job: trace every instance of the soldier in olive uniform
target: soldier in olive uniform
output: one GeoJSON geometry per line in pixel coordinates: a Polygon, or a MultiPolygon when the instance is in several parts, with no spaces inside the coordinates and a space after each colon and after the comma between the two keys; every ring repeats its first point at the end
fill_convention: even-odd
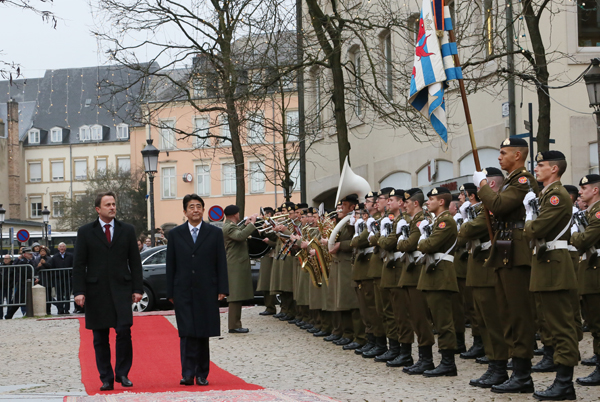
{"type": "Polygon", "coordinates": [[[296,211],[300,217],[296,227],[301,232],[294,237],[297,238],[296,245],[288,257],[295,259],[297,277],[296,286],[294,290],[294,296],[297,307],[297,313],[295,325],[299,327],[302,327],[306,325],[310,319],[309,314],[309,299],[308,292],[310,281],[310,276],[307,270],[302,268],[296,255],[299,251],[301,246],[303,233],[302,228],[307,225],[307,217],[306,213],[309,206],[305,203],[298,203],[296,211]]]}
{"type": "Polygon", "coordinates": [[[417,249],[425,255],[425,266],[422,268],[417,288],[425,292],[425,296],[432,315],[434,325],[438,333],[438,346],[443,359],[435,369],[425,371],[423,375],[427,377],[450,376],[457,376],[455,361],[456,338],[452,310],[452,296],[458,289],[453,263],[453,251],[457,241],[457,227],[448,207],[452,199],[450,191],[444,187],[436,187],[427,194],[428,198],[427,204],[429,212],[435,215],[433,222],[422,222],[419,228],[421,236],[417,249]],[[432,229],[428,235],[428,228],[432,229]]]}
{"type": "MultiPolygon", "coordinates": [[[[475,313],[474,318],[478,323],[480,337],[485,353],[489,360],[488,370],[479,378],[471,380],[469,384],[476,387],[487,388],[504,383],[508,379],[507,368],[509,353],[508,346],[504,340],[503,331],[496,300],[495,287],[496,278],[494,268],[483,264],[489,257],[491,243],[483,205],[477,197],[476,189],[467,187],[466,192],[471,205],[464,209],[467,220],[460,228],[459,237],[469,241],[469,255],[466,286],[472,288],[475,313]],[[474,219],[470,219],[474,215],[474,219]]],[[[485,170],[489,187],[497,193],[503,184],[505,178],[499,168],[490,167],[485,170]]]]}
{"type": "MultiPolygon", "coordinates": [[[[465,339],[465,326],[466,322],[465,299],[465,295],[468,254],[466,248],[466,241],[459,238],[453,251],[454,259],[454,268],[457,276],[458,292],[452,295],[454,327],[456,332],[457,346],[455,350],[455,354],[460,354],[466,352],[465,339]]],[[[461,186],[462,189],[459,195],[459,201],[452,200],[449,211],[455,220],[458,231],[463,221],[463,219],[459,209],[464,201],[464,186],[461,186]]]]}
{"type": "Polygon", "coordinates": [[[571,290],[578,288],[576,278],[568,248],[571,227],[572,205],[570,197],[559,179],[568,167],[564,154],[559,151],[539,152],[536,158],[537,165],[535,169],[537,180],[543,183],[544,187],[538,200],[533,192],[528,193],[523,200],[527,216],[524,233],[528,239],[536,244],[532,261],[530,289],[534,294],[538,308],[537,313],[542,317],[555,343],[554,354],[554,361],[557,365],[557,374],[554,382],[546,391],[536,391],[533,396],[539,400],[575,400],[575,391],[573,385],[573,371],[579,360],[577,334],[571,302],[571,290]],[[539,210],[534,206],[532,202],[539,206],[539,210]]]}
{"type": "Polygon", "coordinates": [[[582,307],[588,325],[593,337],[593,350],[596,360],[596,366],[593,372],[586,377],[578,378],[577,383],[581,385],[592,386],[600,386],[600,336],[600,262],[597,251],[600,247],[600,175],[592,174],[583,177],[580,182],[580,198],[588,207],[585,213],[587,220],[587,226],[578,228],[572,231],[571,242],[582,254],[578,269],[579,279],[579,292],[582,298],[582,307]]]}
{"type": "Polygon", "coordinates": [[[227,299],[229,306],[229,316],[228,325],[230,333],[246,333],[250,331],[246,328],[242,328],[241,319],[242,301],[254,299],[254,293],[252,281],[250,260],[248,252],[247,239],[256,228],[254,226],[257,216],[255,215],[250,216],[245,222],[245,227],[237,226],[240,219],[238,206],[230,205],[224,209],[225,221],[222,228],[227,256],[227,267],[230,293],[227,299]]]}
{"type": "MultiPolygon", "coordinates": [[[[320,311],[322,307],[321,292],[320,287],[313,284],[311,279],[308,288],[308,295],[310,322],[302,327],[300,328],[306,330],[311,333],[315,333],[319,331],[321,327],[320,318],[320,311]]],[[[312,207],[308,207],[305,214],[307,224],[306,237],[302,242],[300,247],[307,251],[308,258],[315,267],[318,267],[318,263],[314,255],[314,251],[309,246],[310,241],[319,241],[321,236],[317,224],[317,211],[312,207]]]]}
{"type": "Polygon", "coordinates": [[[423,209],[424,199],[423,192],[416,187],[406,191],[404,197],[405,206],[410,219],[410,223],[400,222],[398,224],[400,233],[396,249],[403,253],[400,258],[401,264],[401,275],[399,281],[399,285],[406,294],[408,299],[408,310],[411,326],[417,335],[419,360],[414,365],[403,368],[403,372],[413,375],[419,375],[428,370],[434,369],[432,347],[435,341],[430,321],[428,317],[428,307],[424,292],[416,288],[418,283],[423,266],[421,262],[417,262],[421,254],[417,249],[419,239],[421,235],[419,227],[425,221],[423,209]]]}
{"type": "MultiPolygon", "coordinates": [[[[289,246],[288,240],[284,238],[279,240],[278,250],[277,251],[275,264],[278,268],[277,272],[279,276],[276,281],[279,287],[272,290],[279,291],[281,298],[281,303],[282,311],[285,311],[286,315],[280,318],[281,321],[291,321],[295,320],[296,310],[293,294],[294,286],[294,258],[289,258],[283,247],[289,246]]],[[[282,211],[285,216],[287,212],[289,220],[295,218],[295,211],[296,207],[293,202],[287,202],[282,205],[282,211]]],[[[290,237],[291,232],[286,225],[277,225],[273,230],[281,235],[290,237]]]]}
{"type": "MultiPolygon", "coordinates": [[[[276,236],[271,234],[269,235],[265,235],[264,242],[272,248],[268,253],[261,258],[260,265],[259,278],[257,284],[257,291],[263,291],[265,310],[258,314],[264,316],[272,315],[276,314],[276,294],[272,293],[270,288],[272,265],[273,267],[273,255],[276,244],[276,236]]],[[[267,207],[263,209],[265,215],[263,219],[268,218],[273,216],[274,212],[273,208],[267,207]]]]}
{"type": "Polygon", "coordinates": [[[487,209],[494,215],[496,228],[489,259],[485,266],[496,268],[496,295],[506,343],[509,348],[513,359],[513,373],[505,383],[492,386],[492,391],[499,393],[532,393],[534,389],[531,377],[531,363],[535,334],[529,286],[531,274],[531,250],[528,242],[523,233],[525,213],[523,199],[531,188],[535,194],[538,190],[537,182],[524,166],[529,149],[526,140],[515,137],[511,137],[502,142],[499,159],[501,169],[510,172],[498,194],[488,186],[485,172],[474,172],[473,183],[480,188],[478,195],[487,209]]]}

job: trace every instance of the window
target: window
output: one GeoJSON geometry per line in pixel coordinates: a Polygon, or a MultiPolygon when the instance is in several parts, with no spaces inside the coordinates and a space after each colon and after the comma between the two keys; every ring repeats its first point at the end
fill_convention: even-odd
{"type": "Polygon", "coordinates": [[[98,158],[96,161],[96,173],[101,174],[105,173],[107,169],[107,159],[105,158],[98,158]]]}
{"type": "Polygon", "coordinates": [[[223,194],[228,194],[228,195],[236,193],[236,180],[235,165],[232,163],[222,164],[222,176],[223,188],[222,190],[223,194]]]}
{"type": "Polygon", "coordinates": [[[210,169],[210,165],[200,165],[196,166],[197,194],[201,196],[210,196],[211,186],[210,169]]]}
{"type": "Polygon", "coordinates": [[[52,179],[54,181],[63,181],[64,179],[64,161],[52,161],[51,163],[52,179]]]}
{"type": "Polygon", "coordinates": [[[30,209],[31,213],[30,217],[33,218],[38,218],[42,217],[42,198],[40,197],[30,197],[30,209]]]}
{"type": "Polygon", "coordinates": [[[75,176],[75,180],[86,180],[87,178],[87,160],[75,160],[74,163],[75,176]]]}
{"type": "Polygon", "coordinates": [[[89,141],[90,139],[90,130],[89,126],[81,126],[79,130],[79,140],[82,141],[89,141]]]}
{"type": "Polygon", "coordinates": [[[55,217],[62,217],[64,214],[64,197],[62,196],[52,196],[52,216],[55,217]]]}
{"type": "Polygon", "coordinates": [[[290,72],[282,77],[281,79],[282,81],[282,85],[284,90],[291,90],[295,89],[296,84],[297,80],[295,72],[290,72]]]}
{"type": "Polygon", "coordinates": [[[408,20],[408,25],[409,29],[412,34],[412,38],[414,43],[416,44],[419,30],[419,26],[420,16],[418,13],[415,13],[410,16],[408,20]]]}
{"type": "Polygon", "coordinates": [[[258,113],[248,117],[248,133],[247,140],[248,144],[258,144],[264,142],[264,116],[262,112],[258,113]]]}
{"type": "Polygon", "coordinates": [[[299,141],[299,118],[298,111],[288,111],[285,113],[286,123],[287,141],[299,141]]]}
{"type": "Polygon", "coordinates": [[[209,135],[209,122],[208,118],[204,117],[194,117],[194,132],[197,136],[194,140],[194,144],[196,148],[206,148],[210,146],[209,138],[205,138],[209,135]]]}
{"type": "Polygon", "coordinates": [[[98,125],[96,125],[92,127],[91,132],[91,139],[95,141],[99,141],[102,140],[102,133],[103,129],[102,126],[98,125]]]}
{"type": "Polygon", "coordinates": [[[291,168],[290,174],[290,178],[293,182],[294,183],[293,187],[293,191],[296,191],[300,189],[300,164],[299,160],[294,160],[289,162],[290,170],[291,168]]]}
{"type": "Polygon", "coordinates": [[[388,187],[392,187],[396,189],[408,189],[412,188],[412,183],[411,174],[404,172],[397,172],[391,174],[384,179],[380,183],[380,188],[388,187]]]}
{"type": "Polygon", "coordinates": [[[577,0],[577,16],[578,38],[578,45],[581,47],[600,47],[600,13],[598,0],[577,0]]]}
{"type": "Polygon", "coordinates": [[[207,97],[206,83],[204,78],[200,77],[193,80],[192,86],[193,92],[193,97],[197,99],[202,99],[207,97]]]}
{"type": "MultiPolygon", "coordinates": [[[[228,139],[231,139],[231,135],[230,130],[228,123],[228,117],[226,116],[221,116],[221,126],[220,130],[221,132],[221,136],[228,139]]],[[[219,143],[221,145],[226,145],[229,143],[225,140],[220,140],[219,143]]]]}
{"type": "Polygon", "coordinates": [[[53,143],[57,143],[62,142],[62,129],[60,128],[55,128],[51,129],[51,142],[53,143]]]}
{"type": "Polygon", "coordinates": [[[117,157],[117,167],[119,172],[121,173],[130,172],[130,157],[117,157]]]}
{"type": "Polygon", "coordinates": [[[385,70],[386,90],[386,95],[388,100],[393,100],[393,88],[392,73],[393,69],[392,62],[392,54],[391,33],[389,33],[385,36],[384,43],[385,70]]]}
{"type": "Polygon", "coordinates": [[[143,265],[151,265],[166,264],[166,248],[160,250],[148,258],[143,262],[143,265]]]}
{"type": "Polygon", "coordinates": [[[599,170],[598,155],[598,143],[596,142],[594,143],[589,144],[589,159],[590,161],[589,174],[598,174],[599,170]]]}
{"type": "Polygon", "coordinates": [[[117,139],[125,139],[125,140],[129,138],[128,127],[128,125],[126,124],[120,124],[116,127],[117,131],[117,139]]]}
{"type": "Polygon", "coordinates": [[[28,140],[29,144],[39,144],[40,142],[40,131],[36,129],[31,129],[28,134],[29,138],[28,140]]]}
{"type": "Polygon", "coordinates": [[[165,199],[176,198],[176,176],[175,167],[166,167],[162,169],[162,198],[165,199]]]}
{"type": "Polygon", "coordinates": [[[251,82],[251,89],[253,90],[257,90],[261,88],[263,84],[262,79],[262,75],[261,70],[259,70],[252,73],[251,82]]]}
{"type": "Polygon", "coordinates": [[[175,149],[175,134],[174,130],[175,126],[175,120],[168,120],[166,121],[161,121],[162,127],[160,133],[160,147],[164,150],[168,150],[175,149]]]}
{"type": "Polygon", "coordinates": [[[424,186],[429,184],[433,182],[439,182],[443,181],[448,180],[454,177],[453,170],[453,164],[450,162],[442,160],[432,160],[429,164],[417,172],[417,186],[424,186]]]}
{"type": "Polygon", "coordinates": [[[265,189],[265,184],[264,163],[260,162],[250,162],[249,166],[250,190],[251,193],[264,193],[265,189]]]}
{"type": "Polygon", "coordinates": [[[359,52],[354,53],[354,71],[355,75],[354,79],[355,85],[354,84],[355,100],[355,111],[356,115],[360,117],[362,114],[362,106],[361,91],[362,87],[361,72],[361,56],[359,52]]]}
{"type": "Polygon", "coordinates": [[[41,182],[42,180],[41,162],[30,162],[29,165],[29,182],[41,182]]]}

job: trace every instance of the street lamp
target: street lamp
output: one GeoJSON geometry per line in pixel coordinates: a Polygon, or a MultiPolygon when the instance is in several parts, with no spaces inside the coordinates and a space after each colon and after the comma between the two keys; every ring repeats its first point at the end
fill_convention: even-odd
{"type": "Polygon", "coordinates": [[[282,185],[284,189],[286,201],[290,201],[294,187],[294,183],[291,179],[287,178],[283,180],[282,185]]]}
{"type": "Polygon", "coordinates": [[[150,210],[151,219],[150,223],[151,227],[151,246],[154,247],[155,245],[155,227],[154,204],[154,185],[153,187],[154,176],[157,171],[158,158],[160,151],[156,147],[152,145],[153,139],[147,139],[147,146],[141,151],[145,167],[145,171],[148,175],[149,180],[150,184],[150,210]]]}
{"type": "Polygon", "coordinates": [[[590,107],[594,108],[594,113],[597,129],[597,136],[599,171],[600,169],[600,59],[596,58],[591,60],[592,67],[585,74],[583,77],[587,88],[590,105],[590,107]]]}
{"type": "Polygon", "coordinates": [[[3,238],[2,227],[5,220],[5,215],[6,211],[2,206],[2,204],[0,204],[0,256],[4,255],[3,254],[3,238]]]}
{"type": "Polygon", "coordinates": [[[49,246],[48,235],[48,227],[50,212],[47,207],[48,206],[44,206],[44,208],[42,212],[42,216],[44,225],[45,241],[45,246],[47,247],[49,246]]]}

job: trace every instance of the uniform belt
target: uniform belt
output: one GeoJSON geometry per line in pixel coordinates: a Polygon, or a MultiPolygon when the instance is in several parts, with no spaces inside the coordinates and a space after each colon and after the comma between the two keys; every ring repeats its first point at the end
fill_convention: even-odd
{"type": "Polygon", "coordinates": [[[394,260],[398,260],[397,259],[402,257],[404,254],[404,252],[394,252],[393,255],[394,256],[394,260]]]}
{"type": "Polygon", "coordinates": [[[372,247],[368,247],[364,249],[363,254],[369,254],[374,252],[375,247],[373,245],[372,247]]]}
{"type": "Polygon", "coordinates": [[[573,251],[577,251],[577,248],[571,245],[568,245],[568,249],[570,252],[573,251]]]}
{"type": "Polygon", "coordinates": [[[525,222],[523,221],[507,222],[498,221],[495,225],[496,225],[496,230],[502,230],[519,229],[523,229],[524,227],[525,222]]]}
{"type": "MultiPolygon", "coordinates": [[[[567,241],[565,240],[555,240],[557,241],[547,243],[547,246],[546,251],[558,250],[563,249],[568,249],[569,246],[567,241]]],[[[534,250],[533,254],[537,254],[537,248],[534,248],[534,250]]]]}
{"type": "Polygon", "coordinates": [[[440,261],[442,260],[450,262],[454,262],[454,256],[447,254],[445,256],[445,253],[437,253],[433,254],[433,256],[436,261],[440,261]]]}

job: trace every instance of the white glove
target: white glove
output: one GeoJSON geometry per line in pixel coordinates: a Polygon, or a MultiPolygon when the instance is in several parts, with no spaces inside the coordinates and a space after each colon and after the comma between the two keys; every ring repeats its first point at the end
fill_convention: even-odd
{"type": "Polygon", "coordinates": [[[425,234],[421,234],[420,239],[419,237],[418,243],[419,243],[427,238],[425,234]]]}
{"type": "Polygon", "coordinates": [[[466,222],[468,221],[468,215],[466,211],[469,206],[472,204],[468,200],[464,202],[459,209],[460,213],[463,218],[463,221],[466,222]]]}
{"type": "Polygon", "coordinates": [[[354,214],[350,216],[349,223],[350,225],[354,226],[356,221],[355,215],[354,214]]]}
{"type": "Polygon", "coordinates": [[[575,206],[573,206],[572,209],[572,214],[578,213],[579,211],[579,209],[575,206]]]}
{"type": "Polygon", "coordinates": [[[371,237],[374,236],[374,232],[370,231],[369,232],[368,239],[370,242],[371,237]]]}
{"type": "Polygon", "coordinates": [[[531,214],[532,216],[533,212],[532,209],[530,205],[530,201],[534,200],[536,197],[536,195],[532,192],[528,192],[524,198],[523,200],[523,204],[525,208],[526,214],[531,214]]]}
{"type": "Polygon", "coordinates": [[[386,226],[387,224],[391,224],[393,222],[388,218],[390,217],[387,217],[383,218],[380,224],[381,232],[381,237],[387,237],[388,233],[387,232],[386,226]]]}
{"type": "Polygon", "coordinates": [[[369,217],[366,224],[367,230],[370,230],[368,231],[372,232],[372,226],[375,221],[375,219],[371,217],[369,217]]]}
{"type": "Polygon", "coordinates": [[[530,210],[526,212],[525,222],[532,220],[533,220],[533,212],[530,210]]]}
{"type": "Polygon", "coordinates": [[[365,221],[361,218],[359,218],[359,220],[358,218],[354,224],[355,230],[355,232],[357,235],[359,231],[359,227],[362,222],[364,222],[365,221]]]}
{"type": "Polygon", "coordinates": [[[458,213],[454,215],[453,218],[457,224],[461,223],[459,221],[465,222],[464,221],[464,220],[461,214],[459,213],[458,213]]]}
{"type": "Polygon", "coordinates": [[[486,179],[486,173],[477,171],[475,171],[473,175],[473,184],[474,184],[478,187],[480,187],[480,184],[482,180],[486,179]]]}
{"type": "Polygon", "coordinates": [[[400,219],[402,220],[398,221],[396,230],[396,234],[400,234],[403,227],[408,225],[407,221],[404,219],[400,219]]]}
{"type": "Polygon", "coordinates": [[[423,237],[427,235],[425,229],[427,227],[430,225],[428,221],[424,220],[423,220],[419,226],[420,234],[421,232],[421,237],[423,237]]]}
{"type": "Polygon", "coordinates": [[[573,233],[577,233],[579,232],[579,228],[578,228],[577,224],[573,224],[571,227],[571,235],[575,234],[573,233]]]}

